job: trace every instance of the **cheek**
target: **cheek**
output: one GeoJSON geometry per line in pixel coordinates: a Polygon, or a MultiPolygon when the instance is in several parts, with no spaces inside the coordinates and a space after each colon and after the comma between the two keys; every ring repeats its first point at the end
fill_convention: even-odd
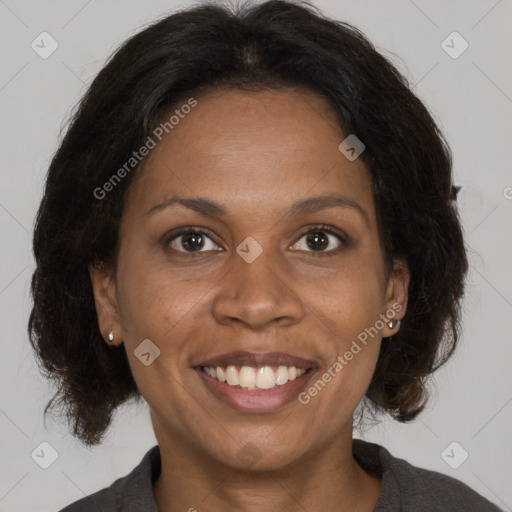
{"type": "Polygon", "coordinates": [[[305,301],[314,322],[316,316],[318,328],[323,330],[327,328],[334,338],[340,351],[348,343],[366,329],[374,326],[381,313],[384,302],[381,279],[378,266],[371,257],[366,257],[360,251],[337,270],[326,275],[313,277],[303,275],[293,281],[296,283],[294,291],[305,301]]]}
{"type": "Polygon", "coordinates": [[[204,282],[184,279],[183,273],[173,273],[159,264],[148,262],[148,258],[135,252],[131,253],[126,252],[118,264],[119,306],[124,345],[134,378],[145,400],[154,407],[159,403],[167,403],[171,409],[178,410],[181,403],[186,402],[183,363],[190,340],[195,337],[194,325],[197,329],[198,323],[194,320],[195,308],[203,307],[201,300],[204,295],[204,282]]]}
{"type": "Polygon", "coordinates": [[[118,263],[119,301],[121,319],[123,330],[131,343],[135,343],[139,339],[152,338],[167,346],[169,339],[180,340],[173,331],[180,328],[182,321],[198,306],[208,287],[205,280],[188,278],[182,269],[173,268],[162,261],[152,258],[142,251],[130,250],[128,243],[126,249],[118,263]]]}
{"type": "Polygon", "coordinates": [[[320,371],[312,383],[319,382],[315,387],[309,387],[311,400],[318,400],[319,407],[335,408],[341,419],[353,410],[363,397],[370,382],[379,356],[383,323],[380,318],[384,302],[378,264],[370,253],[359,252],[345,267],[328,279],[322,279],[313,286],[316,280],[298,281],[306,284],[299,293],[310,298],[307,302],[311,315],[311,325],[316,331],[315,339],[324,339],[323,346],[327,368],[320,371]]]}
{"type": "Polygon", "coordinates": [[[201,332],[210,299],[207,291],[214,289],[215,280],[191,278],[181,270],[173,270],[170,266],[150,260],[146,254],[130,253],[127,250],[118,266],[119,294],[119,301],[123,340],[133,375],[141,392],[149,404],[163,400],[177,410],[179,404],[186,401],[186,382],[188,378],[189,358],[195,339],[203,339],[201,332]],[[143,364],[149,359],[154,361],[147,365],[143,364]],[[150,351],[149,357],[140,356],[150,351]],[[153,353],[158,355],[153,360],[153,353]]]}

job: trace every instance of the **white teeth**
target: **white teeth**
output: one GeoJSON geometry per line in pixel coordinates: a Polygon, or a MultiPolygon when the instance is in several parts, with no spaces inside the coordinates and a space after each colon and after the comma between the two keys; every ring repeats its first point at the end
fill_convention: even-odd
{"type": "Polygon", "coordinates": [[[226,367],[203,367],[203,371],[209,376],[234,387],[243,388],[249,390],[261,389],[265,390],[286,384],[287,382],[300,377],[306,373],[306,369],[298,369],[294,366],[281,366],[277,367],[265,366],[256,368],[249,366],[242,366],[239,371],[235,365],[230,365],[226,367]]]}
{"type": "Polygon", "coordinates": [[[283,385],[287,383],[289,379],[289,375],[288,368],[284,366],[279,366],[275,374],[275,381],[277,385],[283,385]]]}
{"type": "Polygon", "coordinates": [[[256,377],[255,370],[251,367],[244,366],[240,369],[239,376],[239,386],[247,388],[254,388],[256,384],[256,377]]]}
{"type": "Polygon", "coordinates": [[[226,381],[228,385],[234,386],[239,385],[239,373],[236,368],[235,366],[231,365],[227,367],[226,372],[226,381]]]}
{"type": "Polygon", "coordinates": [[[217,379],[222,382],[225,382],[226,380],[226,373],[223,368],[219,367],[217,367],[216,370],[217,375],[217,379]]]}
{"type": "Polygon", "coordinates": [[[256,375],[256,387],[262,389],[268,389],[272,388],[276,386],[275,375],[273,369],[268,366],[258,368],[256,375]]]}

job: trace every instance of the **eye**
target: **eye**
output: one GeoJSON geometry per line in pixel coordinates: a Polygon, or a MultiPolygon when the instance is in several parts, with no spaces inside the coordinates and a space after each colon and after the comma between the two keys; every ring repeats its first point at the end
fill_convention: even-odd
{"type": "Polygon", "coordinates": [[[337,248],[348,246],[348,242],[346,237],[327,226],[319,225],[309,229],[291,248],[296,250],[308,252],[319,253],[318,256],[331,256],[338,252],[337,248]],[[329,250],[325,250],[334,244],[335,246],[329,250]],[[312,250],[307,250],[309,246],[312,250]],[[304,239],[304,243],[300,241],[304,239]]]}
{"type": "MultiPolygon", "coordinates": [[[[322,224],[311,228],[302,235],[299,240],[292,245],[291,249],[305,252],[316,253],[315,256],[330,256],[335,254],[340,247],[344,247],[348,245],[347,237],[322,224]],[[329,249],[334,244],[335,246],[329,249]]],[[[202,253],[210,251],[223,251],[201,228],[188,226],[173,233],[165,239],[164,243],[165,247],[169,247],[175,251],[187,254],[202,253]]]]}
{"type": "Polygon", "coordinates": [[[173,250],[184,253],[194,253],[221,250],[217,244],[203,231],[199,229],[191,227],[187,227],[175,232],[170,236],[166,238],[165,245],[170,246],[173,250]]]}

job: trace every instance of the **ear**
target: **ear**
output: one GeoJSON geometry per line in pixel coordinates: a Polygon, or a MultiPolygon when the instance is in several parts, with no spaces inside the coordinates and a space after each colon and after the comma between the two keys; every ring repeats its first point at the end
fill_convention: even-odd
{"type": "Polygon", "coordinates": [[[122,344],[122,333],[120,323],[120,317],[116,294],[116,285],[113,270],[109,267],[105,265],[93,265],[89,266],[89,272],[91,280],[100,332],[105,340],[110,346],[114,345],[118,346],[122,344]],[[113,340],[109,340],[109,333],[113,332],[113,340]]]}
{"type": "Polygon", "coordinates": [[[392,328],[388,327],[388,323],[394,316],[399,321],[405,316],[407,307],[408,297],[408,291],[410,280],[410,275],[407,263],[404,259],[395,259],[393,266],[393,270],[388,280],[386,294],[386,309],[382,317],[386,323],[382,331],[383,337],[389,337],[398,332],[400,328],[399,322],[392,328]]]}

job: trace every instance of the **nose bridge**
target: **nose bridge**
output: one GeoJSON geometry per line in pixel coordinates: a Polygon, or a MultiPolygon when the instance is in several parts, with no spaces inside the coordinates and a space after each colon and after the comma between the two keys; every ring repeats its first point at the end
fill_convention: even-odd
{"type": "Polygon", "coordinates": [[[213,311],[219,322],[223,323],[236,319],[246,324],[253,329],[260,329],[278,319],[282,322],[290,323],[297,322],[302,313],[302,307],[300,301],[293,292],[284,271],[286,267],[274,255],[271,249],[265,249],[254,259],[245,256],[255,250],[248,241],[248,246],[243,243],[239,246],[237,252],[233,254],[231,271],[226,276],[221,286],[221,290],[215,301],[213,311]]]}

